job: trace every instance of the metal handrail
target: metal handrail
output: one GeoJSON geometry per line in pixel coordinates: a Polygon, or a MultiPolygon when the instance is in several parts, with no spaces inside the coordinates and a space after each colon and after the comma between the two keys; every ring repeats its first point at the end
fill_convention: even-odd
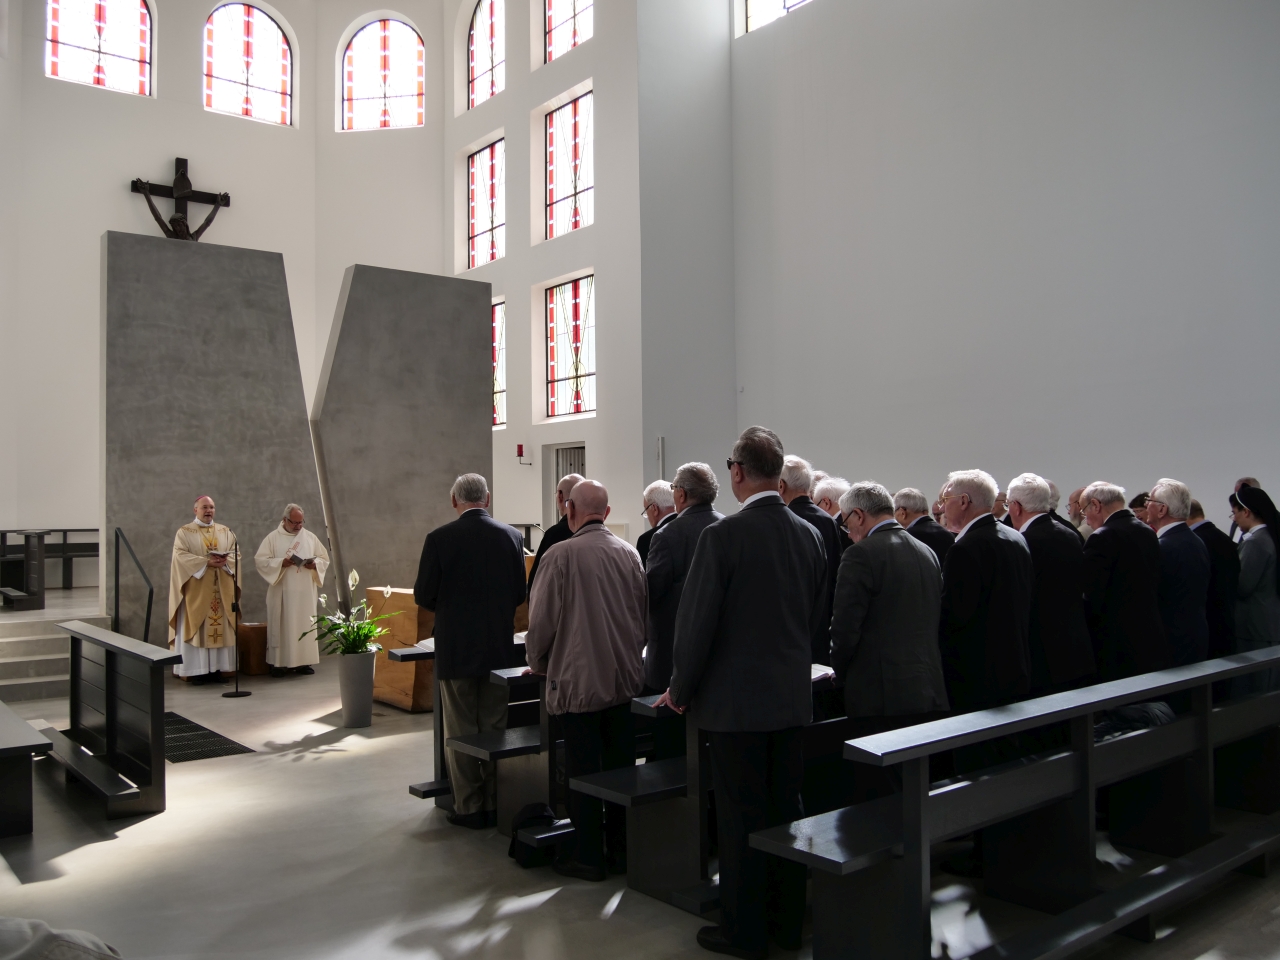
{"type": "Polygon", "coordinates": [[[120,544],[122,540],[139,573],[148,587],[147,605],[142,642],[149,643],[149,631],[153,606],[154,588],[150,579],[142,566],[126,536],[120,528],[116,526],[114,544],[114,609],[112,625],[113,632],[119,632],[120,620],[120,544]]]}

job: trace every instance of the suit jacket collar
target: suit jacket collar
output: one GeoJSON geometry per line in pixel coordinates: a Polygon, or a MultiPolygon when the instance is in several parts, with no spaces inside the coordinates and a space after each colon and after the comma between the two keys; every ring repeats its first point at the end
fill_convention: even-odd
{"type": "Polygon", "coordinates": [[[890,520],[883,522],[871,531],[866,539],[888,532],[904,529],[897,521],[891,518],[890,520]]]}
{"type": "Polygon", "coordinates": [[[1104,521],[1103,526],[1110,527],[1117,527],[1123,524],[1128,524],[1131,520],[1139,522],[1136,516],[1131,509],[1126,507],[1115,511],[1104,521]]]}
{"type": "Polygon", "coordinates": [[[701,503],[695,504],[688,507],[683,511],[675,516],[683,517],[698,513],[712,512],[714,508],[712,503],[701,503]]]}
{"type": "Polygon", "coordinates": [[[779,494],[770,494],[741,507],[741,511],[763,507],[787,507],[779,494]]]}
{"type": "Polygon", "coordinates": [[[993,514],[988,513],[974,520],[961,534],[957,535],[957,542],[971,533],[990,527],[994,528],[997,522],[993,514]]]}
{"type": "Polygon", "coordinates": [[[1021,532],[1025,533],[1037,524],[1043,521],[1052,525],[1055,521],[1049,512],[1045,512],[1032,519],[1021,532]]]}
{"type": "Polygon", "coordinates": [[[805,495],[801,495],[796,497],[787,505],[793,509],[798,509],[808,505],[813,505],[813,502],[809,496],[805,495]]]}
{"type": "Polygon", "coordinates": [[[660,529],[676,518],[677,514],[673,512],[663,517],[656,526],[652,528],[654,532],[660,529]]]}

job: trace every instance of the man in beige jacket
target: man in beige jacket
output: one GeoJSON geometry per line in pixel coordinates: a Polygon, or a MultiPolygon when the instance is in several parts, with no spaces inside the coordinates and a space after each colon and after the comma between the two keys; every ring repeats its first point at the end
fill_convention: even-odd
{"type": "MultiPolygon", "coordinates": [[[[546,676],[547,711],[559,719],[566,746],[566,778],[632,765],[635,759],[629,701],[642,690],[647,598],[646,578],[637,551],[602,525],[610,512],[607,490],[596,481],[584,480],[575,485],[565,503],[571,538],[550,548],[544,556],[530,599],[530,618],[525,648],[531,672],[546,676]]],[[[575,852],[554,864],[558,874],[589,880],[603,881],[608,870],[625,873],[625,809],[610,803],[603,812],[600,800],[570,791],[569,812],[576,834],[575,852]]]]}

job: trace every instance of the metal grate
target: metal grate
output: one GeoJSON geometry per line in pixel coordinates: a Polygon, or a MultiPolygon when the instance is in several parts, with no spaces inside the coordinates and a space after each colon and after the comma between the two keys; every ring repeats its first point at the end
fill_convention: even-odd
{"type": "Polygon", "coordinates": [[[165,730],[165,756],[168,761],[174,763],[251,753],[255,751],[172,712],[166,712],[164,716],[165,730]]]}

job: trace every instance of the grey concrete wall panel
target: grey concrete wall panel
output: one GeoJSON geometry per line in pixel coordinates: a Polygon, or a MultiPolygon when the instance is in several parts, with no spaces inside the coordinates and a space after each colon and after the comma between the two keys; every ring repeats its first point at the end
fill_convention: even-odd
{"type": "Polygon", "coordinates": [[[354,264],[346,270],[312,408],[312,428],[325,491],[330,540],[342,571],[358,570],[363,585],[412,586],[426,532],[456,517],[449,505],[449,489],[458,474],[476,471],[492,481],[492,427],[491,286],[487,283],[354,264]]]}
{"type": "MultiPolygon", "coordinates": [[[[164,644],[170,558],[175,529],[192,518],[192,503],[197,495],[210,494],[217,504],[217,519],[238,534],[242,555],[242,606],[246,620],[265,620],[265,583],[252,567],[252,557],[264,536],[277,524],[285,503],[296,501],[308,512],[309,525],[320,531],[323,515],[282,256],[278,253],[109,232],[102,239],[103,271],[104,506],[103,545],[108,613],[113,609],[111,551],[115,526],[124,530],[156,588],[150,640],[164,644]]],[[[121,570],[122,632],[140,637],[146,592],[122,550],[121,570]]]]}

